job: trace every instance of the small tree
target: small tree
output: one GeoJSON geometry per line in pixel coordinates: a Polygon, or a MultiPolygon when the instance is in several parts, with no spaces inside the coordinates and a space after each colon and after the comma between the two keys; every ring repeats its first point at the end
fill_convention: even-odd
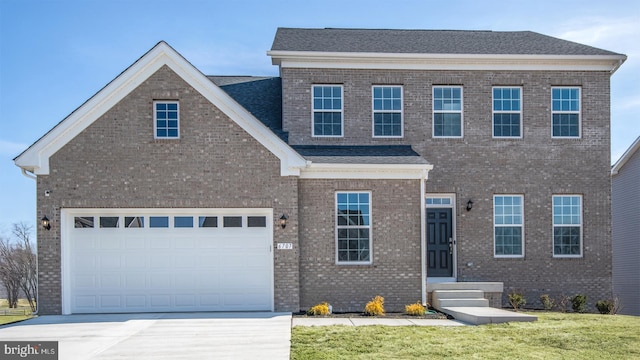
{"type": "Polygon", "coordinates": [[[0,238],[0,280],[3,284],[7,292],[8,302],[10,308],[16,308],[19,296],[21,291],[25,294],[30,305],[31,310],[35,311],[37,306],[35,299],[37,288],[37,257],[31,244],[31,233],[32,227],[24,223],[13,224],[12,233],[17,240],[16,242],[6,238],[0,238]]]}

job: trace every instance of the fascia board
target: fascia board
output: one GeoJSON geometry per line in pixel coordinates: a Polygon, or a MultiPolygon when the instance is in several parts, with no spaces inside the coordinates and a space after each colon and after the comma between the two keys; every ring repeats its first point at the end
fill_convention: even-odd
{"type": "Polygon", "coordinates": [[[125,97],[165,64],[169,67],[252,136],[281,160],[281,175],[297,175],[300,167],[306,166],[306,160],[274,134],[270,130],[211,81],[165,42],[161,42],[153,48],[90,99],[82,105],[24,152],[14,159],[16,165],[24,169],[31,171],[36,175],[49,175],[49,158],[81,132],[125,97]]]}
{"type": "Polygon", "coordinates": [[[571,70],[594,71],[609,71],[613,73],[627,58],[623,55],[520,55],[498,54],[405,54],[383,53],[350,53],[295,51],[271,51],[267,54],[272,57],[272,63],[281,67],[304,68],[339,68],[362,69],[394,69],[417,70],[571,70]]]}
{"type": "Polygon", "coordinates": [[[611,175],[617,175],[620,170],[628,161],[640,148],[640,136],[639,136],[614,165],[611,171],[611,175]]]}
{"type": "Polygon", "coordinates": [[[306,168],[301,169],[300,176],[301,179],[427,179],[429,171],[433,169],[433,165],[429,164],[337,164],[315,163],[309,163],[306,168]]]}

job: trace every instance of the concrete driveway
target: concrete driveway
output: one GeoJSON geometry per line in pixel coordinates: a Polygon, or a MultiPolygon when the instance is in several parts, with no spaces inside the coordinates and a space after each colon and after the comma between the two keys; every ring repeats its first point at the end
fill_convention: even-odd
{"type": "Polygon", "coordinates": [[[163,314],[116,314],[49,316],[42,316],[15,324],[0,327],[0,341],[59,341],[59,360],[73,359],[290,359],[291,313],[179,313],[163,314]]]}

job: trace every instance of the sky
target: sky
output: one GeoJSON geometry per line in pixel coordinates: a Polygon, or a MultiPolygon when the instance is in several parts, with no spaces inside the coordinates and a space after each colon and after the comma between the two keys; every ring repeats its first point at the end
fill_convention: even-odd
{"type": "Polygon", "coordinates": [[[12,223],[21,222],[36,226],[35,181],[24,176],[12,160],[160,41],[166,41],[202,72],[208,75],[278,75],[278,70],[267,55],[278,27],[495,30],[500,31],[533,31],[628,55],[628,59],[611,78],[611,109],[612,165],[640,134],[640,0],[603,1],[599,0],[555,1],[481,0],[442,1],[422,0],[298,0],[174,0],[0,0],[0,235],[8,234],[12,223]]]}

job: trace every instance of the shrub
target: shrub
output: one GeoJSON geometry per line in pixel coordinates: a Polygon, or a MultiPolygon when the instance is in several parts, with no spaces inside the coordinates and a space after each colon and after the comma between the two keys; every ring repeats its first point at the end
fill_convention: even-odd
{"type": "Polygon", "coordinates": [[[601,314],[608,314],[615,315],[618,311],[620,307],[620,305],[619,298],[615,297],[614,299],[610,300],[601,300],[597,302],[596,303],[596,307],[601,314]]]}
{"type": "Polygon", "coordinates": [[[416,302],[416,303],[408,305],[405,306],[405,312],[407,315],[416,316],[421,316],[425,315],[426,309],[420,302],[416,302]]]}
{"type": "Polygon", "coordinates": [[[385,312],[384,307],[384,298],[380,296],[375,296],[371,301],[367,303],[364,310],[364,314],[366,315],[373,316],[384,315],[385,312]]]}
{"type": "Polygon", "coordinates": [[[331,313],[330,310],[330,306],[327,302],[323,302],[323,303],[318,304],[310,308],[307,312],[308,315],[327,315],[331,313]]]}
{"type": "Polygon", "coordinates": [[[552,310],[555,305],[555,301],[547,294],[544,294],[540,296],[540,300],[543,305],[544,309],[545,310],[549,311],[552,310]]]}
{"type": "Polygon", "coordinates": [[[514,309],[515,310],[517,310],[526,304],[526,300],[524,294],[520,292],[518,292],[514,290],[509,294],[508,295],[509,302],[514,309]]]}
{"type": "Polygon", "coordinates": [[[574,312],[582,313],[586,312],[587,295],[578,294],[571,298],[572,308],[574,312]]]}

